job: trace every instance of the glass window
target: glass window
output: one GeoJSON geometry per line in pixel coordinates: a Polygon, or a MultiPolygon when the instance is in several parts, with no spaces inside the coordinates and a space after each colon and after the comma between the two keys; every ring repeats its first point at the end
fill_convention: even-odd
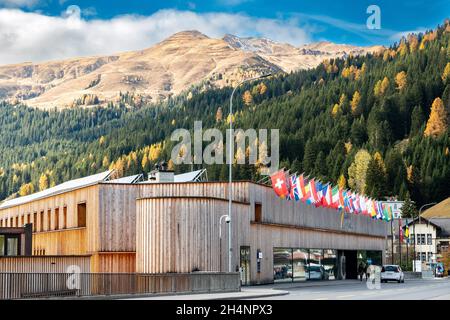
{"type": "Polygon", "coordinates": [[[333,280],[337,279],[337,271],[338,267],[337,260],[337,250],[326,249],[325,251],[324,249],[323,262],[323,266],[324,270],[327,275],[326,278],[329,280],[333,280]]]}
{"type": "Polygon", "coordinates": [[[293,250],[293,276],[295,280],[307,280],[307,265],[309,257],[309,250],[307,249],[301,249],[297,248],[293,250]]]}
{"type": "Polygon", "coordinates": [[[310,251],[308,263],[307,267],[308,277],[309,280],[323,280],[327,279],[328,275],[325,271],[323,267],[323,250],[321,249],[311,249],[310,251]]]}
{"type": "Polygon", "coordinates": [[[432,234],[427,234],[427,245],[432,245],[432,234]]]}
{"type": "Polygon", "coordinates": [[[4,256],[5,254],[4,248],[5,244],[5,237],[4,235],[0,235],[0,256],[4,256]]]}
{"type": "Polygon", "coordinates": [[[18,254],[18,238],[7,238],[7,255],[10,256],[17,256],[18,254]]]}
{"type": "Polygon", "coordinates": [[[426,252],[422,252],[421,255],[421,261],[426,261],[426,252]]]}
{"type": "Polygon", "coordinates": [[[77,212],[78,222],[77,226],[80,227],[86,227],[86,203],[81,203],[77,205],[77,212]]]}
{"type": "Polygon", "coordinates": [[[273,269],[274,277],[274,281],[285,281],[287,280],[292,281],[292,248],[273,248],[274,271],[273,269]]]}
{"type": "Polygon", "coordinates": [[[262,222],[262,207],[261,203],[255,203],[255,222],[262,222]]]}

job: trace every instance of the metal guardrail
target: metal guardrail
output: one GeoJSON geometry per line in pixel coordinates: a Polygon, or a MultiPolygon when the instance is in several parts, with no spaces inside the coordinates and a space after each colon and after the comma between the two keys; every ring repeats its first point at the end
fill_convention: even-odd
{"type": "Polygon", "coordinates": [[[239,273],[214,273],[203,272],[197,273],[150,274],[104,273],[0,273],[0,299],[46,298],[51,297],[76,296],[101,296],[135,294],[174,293],[208,292],[231,291],[238,291],[240,287],[240,278],[239,273]]]}

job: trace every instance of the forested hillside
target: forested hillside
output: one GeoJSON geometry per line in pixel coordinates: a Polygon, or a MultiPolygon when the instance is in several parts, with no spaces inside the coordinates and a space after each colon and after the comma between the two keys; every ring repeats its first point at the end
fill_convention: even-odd
{"type": "MultiPolygon", "coordinates": [[[[431,201],[439,201],[450,195],[450,139],[449,135],[450,85],[450,26],[447,21],[443,26],[424,34],[412,35],[379,54],[326,61],[315,69],[288,74],[282,74],[240,87],[236,100],[235,128],[279,128],[280,132],[282,166],[342,185],[374,197],[396,196],[402,200],[408,194],[419,204],[431,201]]],[[[192,128],[195,120],[203,120],[203,128],[216,127],[225,130],[231,88],[200,92],[191,92],[163,104],[136,108],[122,103],[105,108],[71,109],[60,112],[35,110],[20,106],[0,105],[0,200],[14,193],[23,195],[72,178],[83,176],[115,167],[121,175],[148,172],[157,161],[170,159],[171,145],[167,140],[175,128],[192,128]]],[[[234,173],[236,179],[259,179],[257,170],[249,165],[236,166],[234,173]]],[[[227,167],[216,165],[207,167],[210,180],[226,179],[227,167]]],[[[188,171],[189,167],[175,167],[177,171],[188,171]]]]}

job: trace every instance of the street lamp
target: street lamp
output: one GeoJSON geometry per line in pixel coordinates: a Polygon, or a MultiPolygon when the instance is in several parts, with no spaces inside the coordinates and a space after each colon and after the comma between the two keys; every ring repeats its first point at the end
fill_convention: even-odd
{"type": "Polygon", "coordinates": [[[232,122],[233,110],[233,97],[235,92],[239,86],[246,82],[252,81],[260,79],[265,78],[271,75],[270,73],[264,75],[243,80],[237,84],[235,88],[234,88],[230,97],[230,107],[229,112],[230,124],[229,141],[228,139],[229,149],[229,179],[228,194],[229,200],[228,217],[227,221],[228,225],[228,256],[229,272],[232,272],[232,257],[231,234],[231,222],[232,200],[232,174],[233,154],[232,150],[233,150],[234,143],[232,122]]]}
{"type": "MultiPolygon", "coordinates": [[[[414,236],[414,253],[415,257],[414,262],[416,259],[416,249],[417,237],[415,227],[416,222],[414,218],[413,230],[414,236]]],[[[435,202],[431,202],[433,203],[428,203],[421,206],[418,213],[419,225],[421,222],[421,213],[423,208],[431,205],[435,205],[437,203],[435,202]]],[[[422,264],[422,252],[420,252],[420,259],[420,264],[422,264]]],[[[414,273],[416,270],[415,261],[413,267],[414,273]]]]}

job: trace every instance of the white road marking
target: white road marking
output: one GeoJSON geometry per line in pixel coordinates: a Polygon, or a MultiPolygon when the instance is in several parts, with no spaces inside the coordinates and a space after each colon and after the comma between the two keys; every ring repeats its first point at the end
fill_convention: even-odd
{"type": "Polygon", "coordinates": [[[351,294],[353,295],[345,295],[339,296],[336,298],[346,298],[353,297],[356,295],[351,294]]]}

